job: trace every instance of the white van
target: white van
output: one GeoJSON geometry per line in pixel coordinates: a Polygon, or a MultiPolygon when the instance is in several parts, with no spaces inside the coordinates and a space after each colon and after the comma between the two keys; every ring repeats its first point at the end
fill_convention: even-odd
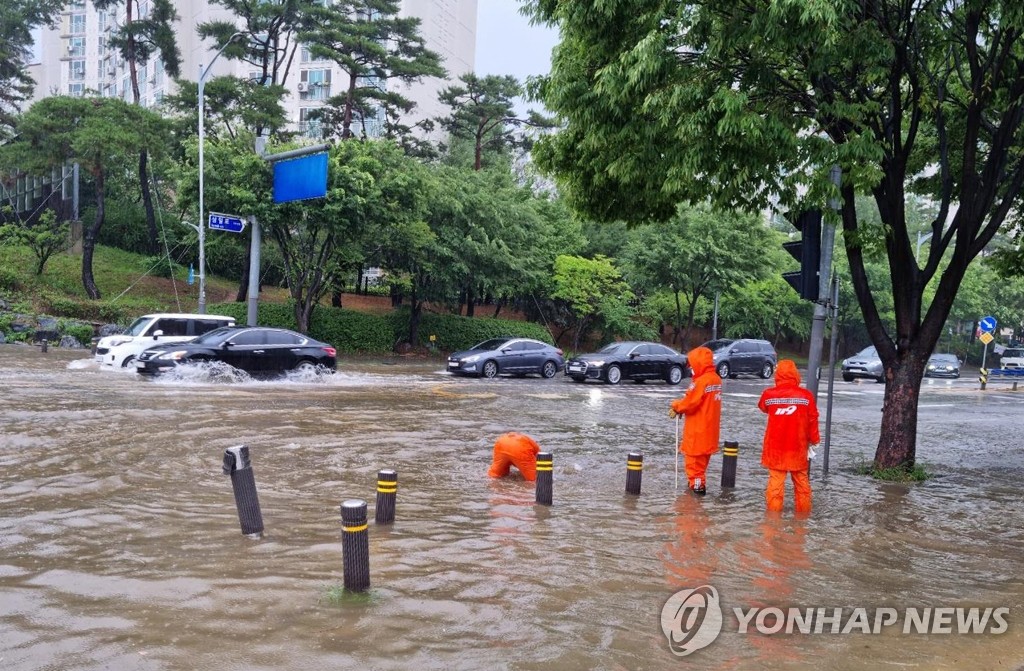
{"type": "Polygon", "coordinates": [[[235,324],[235,318],[221,315],[176,313],[160,313],[141,316],[123,333],[104,337],[98,341],[94,359],[97,363],[109,367],[130,367],[135,359],[141,352],[158,343],[178,342],[187,341],[214,329],[235,324]]]}

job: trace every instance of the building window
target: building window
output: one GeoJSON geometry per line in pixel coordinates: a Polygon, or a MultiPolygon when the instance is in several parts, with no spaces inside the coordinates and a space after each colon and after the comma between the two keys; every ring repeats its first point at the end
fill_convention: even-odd
{"type": "Polygon", "coordinates": [[[312,118],[314,112],[320,109],[319,107],[304,107],[299,109],[299,133],[305,137],[312,139],[320,139],[322,135],[321,121],[317,118],[312,118]]]}
{"type": "Polygon", "coordinates": [[[307,47],[301,47],[301,63],[307,63],[316,60],[312,55],[310,51],[307,47]]]}
{"type": "Polygon", "coordinates": [[[68,56],[73,57],[85,57],[85,37],[71,37],[68,41],[67,46],[68,56]]]}
{"type": "Polygon", "coordinates": [[[68,94],[72,96],[79,97],[83,96],[83,84],[79,83],[69,83],[68,88],[68,94]]]}
{"type": "Polygon", "coordinates": [[[98,24],[100,32],[104,32],[108,27],[108,16],[106,11],[99,11],[97,15],[98,17],[98,24]]]}
{"type": "Polygon", "coordinates": [[[327,69],[320,69],[318,70],[304,70],[300,71],[300,80],[299,91],[301,100],[323,100],[330,97],[331,75],[331,70],[327,69]]]}
{"type": "Polygon", "coordinates": [[[85,33],[86,21],[85,14],[73,14],[70,18],[70,33],[77,34],[85,33]]]}
{"type": "Polygon", "coordinates": [[[69,79],[73,81],[82,80],[85,78],[85,60],[74,60],[69,63],[69,79]]]}
{"type": "Polygon", "coordinates": [[[152,74],[150,81],[154,88],[158,88],[162,86],[164,77],[164,67],[162,62],[159,58],[153,61],[152,68],[152,74]]]}

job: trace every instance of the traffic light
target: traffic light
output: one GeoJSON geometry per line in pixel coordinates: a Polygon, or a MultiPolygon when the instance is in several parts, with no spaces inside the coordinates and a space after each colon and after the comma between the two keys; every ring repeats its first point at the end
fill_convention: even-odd
{"type": "Polygon", "coordinates": [[[801,212],[792,224],[802,233],[802,240],[789,242],[783,244],[784,249],[800,262],[801,266],[799,271],[783,273],[783,277],[797,292],[803,299],[815,301],[819,299],[819,279],[820,245],[822,216],[820,211],[814,210],[801,212]]]}

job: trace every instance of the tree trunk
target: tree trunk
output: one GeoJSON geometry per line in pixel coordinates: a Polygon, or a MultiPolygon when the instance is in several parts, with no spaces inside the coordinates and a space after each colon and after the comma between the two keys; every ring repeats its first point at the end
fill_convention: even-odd
{"type": "Polygon", "coordinates": [[[475,299],[472,285],[471,283],[467,285],[465,292],[466,300],[466,317],[473,317],[474,313],[475,299]]]}
{"type": "Polygon", "coordinates": [[[403,296],[401,290],[397,284],[392,284],[390,291],[391,304],[392,308],[397,308],[401,306],[403,300],[403,296]]]}
{"type": "Polygon", "coordinates": [[[874,460],[874,469],[900,468],[909,471],[914,467],[916,456],[916,441],[918,418],[918,404],[924,369],[927,361],[927,354],[918,354],[912,350],[894,366],[885,368],[886,386],[883,404],[880,436],[874,460]]]}
{"type": "Polygon", "coordinates": [[[409,345],[415,347],[418,342],[419,334],[419,329],[422,312],[422,302],[418,298],[418,293],[416,289],[415,277],[414,280],[411,295],[411,311],[409,327],[409,345]]]}
{"type": "Polygon", "coordinates": [[[503,307],[505,299],[500,297],[496,303],[495,310],[492,318],[498,318],[499,314],[503,307]]]}
{"type": "Polygon", "coordinates": [[[155,254],[159,253],[159,233],[157,227],[153,201],[149,184],[148,167],[148,154],[144,149],[139,156],[139,171],[140,186],[145,213],[148,235],[148,240],[147,251],[151,254],[155,254]]]}
{"type": "Polygon", "coordinates": [[[342,292],[338,289],[334,289],[331,293],[331,301],[332,307],[338,308],[342,308],[342,292]]]}
{"type": "Polygon", "coordinates": [[[252,246],[251,245],[246,245],[247,251],[242,275],[239,288],[236,294],[236,302],[246,302],[248,293],[249,275],[249,269],[251,261],[251,256],[252,246]]]}
{"type": "Polygon", "coordinates": [[[105,200],[104,195],[105,181],[103,173],[95,174],[96,194],[96,211],[93,225],[85,230],[83,238],[82,275],[83,286],[89,298],[96,300],[102,298],[94,279],[92,265],[94,251],[97,238],[105,217],[105,200]]]}

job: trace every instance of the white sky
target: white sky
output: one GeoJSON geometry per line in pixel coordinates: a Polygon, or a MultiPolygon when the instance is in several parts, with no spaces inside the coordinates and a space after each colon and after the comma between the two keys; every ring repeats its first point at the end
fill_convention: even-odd
{"type": "Polygon", "coordinates": [[[549,70],[551,49],[558,43],[558,31],[544,26],[531,26],[528,18],[520,14],[521,0],[478,0],[477,44],[476,49],[476,75],[513,75],[524,84],[527,76],[547,74],[549,70]]]}

